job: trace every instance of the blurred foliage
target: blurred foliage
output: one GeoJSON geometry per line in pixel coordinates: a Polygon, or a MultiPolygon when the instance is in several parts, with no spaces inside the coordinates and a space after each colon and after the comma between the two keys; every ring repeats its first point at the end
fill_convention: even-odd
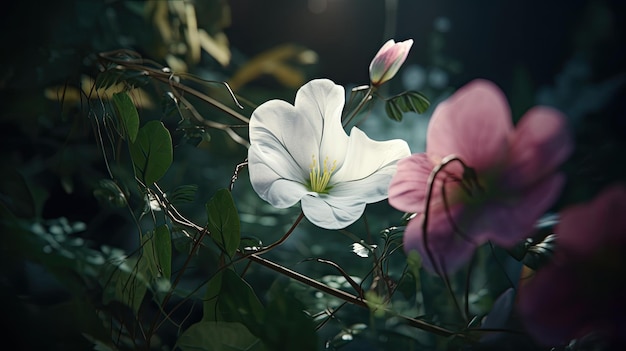
{"type": "MultiPolygon", "coordinates": [[[[529,339],[512,332],[520,328],[509,319],[512,294],[524,269],[545,263],[551,251],[550,226],[509,253],[489,245],[480,249],[467,269],[444,279],[423,272],[418,255],[405,256],[402,250],[402,216],[383,202],[368,206],[364,219],[340,232],[325,231],[303,221],[279,247],[261,255],[259,250],[288,234],[300,208],[276,209],[259,199],[246,180],[247,122],[254,107],[270,98],[293,99],[294,90],[312,77],[308,69],[319,63],[316,52],[298,43],[275,44],[253,57],[242,57],[225,35],[231,22],[231,4],[226,0],[184,1],[97,1],[63,0],[38,4],[14,1],[7,5],[3,20],[3,40],[6,50],[0,61],[0,83],[3,105],[0,121],[2,168],[0,175],[0,251],[3,343],[27,349],[75,350],[311,350],[480,349],[510,345],[513,340],[527,349],[537,348],[529,339]],[[268,77],[277,83],[270,88],[254,84],[268,77]]],[[[619,133],[589,121],[602,115],[603,104],[583,117],[578,135],[584,143],[569,169],[573,186],[590,179],[594,188],[624,176],[622,157],[614,152],[624,146],[619,133]]],[[[387,116],[400,122],[406,113],[426,113],[430,106],[429,98],[410,87],[406,92],[383,98],[387,116]]],[[[442,34],[439,30],[429,41],[433,65],[458,73],[461,63],[441,57],[442,34]]],[[[532,84],[519,75],[516,107],[528,104],[532,84]]],[[[592,33],[580,33],[580,46],[594,48],[592,33]]],[[[594,192],[583,186],[581,191],[562,201],[572,202],[594,192]]],[[[623,116],[612,120],[612,127],[623,127],[623,116]]],[[[619,100],[606,98],[608,106],[619,108],[619,100]]]]}

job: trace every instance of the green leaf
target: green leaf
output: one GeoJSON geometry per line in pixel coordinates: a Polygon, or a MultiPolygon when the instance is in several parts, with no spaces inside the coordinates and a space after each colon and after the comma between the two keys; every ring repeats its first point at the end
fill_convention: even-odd
{"type": "Polygon", "coordinates": [[[147,268],[147,272],[150,273],[150,278],[158,277],[159,271],[156,259],[156,255],[154,247],[154,236],[153,232],[149,232],[141,237],[142,245],[142,254],[141,259],[144,260],[147,268]]]}
{"type": "Polygon", "coordinates": [[[429,100],[421,93],[414,91],[408,91],[393,97],[387,100],[385,105],[385,109],[388,116],[390,118],[397,121],[401,121],[403,113],[409,112],[424,113],[430,105],[429,100]]]}
{"type": "Polygon", "coordinates": [[[238,322],[244,324],[254,335],[259,335],[263,325],[263,321],[265,314],[264,307],[258,299],[249,285],[231,269],[224,269],[213,277],[209,282],[203,305],[203,321],[219,321],[238,322]]]}
{"type": "Polygon", "coordinates": [[[245,325],[252,331],[258,328],[262,322],[264,315],[264,308],[251,287],[238,275],[232,270],[228,269],[224,271],[222,279],[222,295],[227,295],[222,297],[220,304],[220,310],[225,320],[241,322],[245,325]]]}
{"type": "Polygon", "coordinates": [[[125,193],[116,182],[110,179],[101,179],[93,190],[93,194],[96,199],[102,204],[114,207],[124,207],[127,203],[126,199],[128,197],[125,193]]]}
{"type": "Polygon", "coordinates": [[[157,227],[154,233],[154,244],[157,257],[157,261],[160,267],[163,277],[169,279],[171,275],[172,246],[170,232],[168,226],[163,225],[158,227],[157,227]]]}
{"type": "Polygon", "coordinates": [[[270,290],[270,300],[267,306],[265,314],[264,327],[264,332],[261,337],[270,350],[290,350],[313,351],[318,350],[318,342],[314,322],[310,315],[306,313],[306,306],[299,300],[294,295],[289,289],[289,280],[284,279],[280,279],[275,281],[270,290]]]}
{"type": "Polygon", "coordinates": [[[162,277],[168,279],[171,277],[171,269],[172,247],[170,232],[167,225],[162,225],[145,235],[143,239],[143,254],[146,260],[147,268],[152,274],[152,278],[162,277]]]}
{"type": "Polygon", "coordinates": [[[410,91],[402,95],[402,99],[406,106],[407,110],[404,112],[412,111],[420,114],[426,111],[430,105],[430,103],[427,97],[420,93],[415,91],[410,91]]]}
{"type": "Polygon", "coordinates": [[[129,259],[112,267],[114,271],[107,270],[108,274],[105,274],[105,282],[103,297],[103,303],[107,304],[110,301],[114,300],[119,301],[128,306],[137,314],[147,290],[148,284],[146,278],[146,274],[147,268],[145,259],[129,259]]]}
{"type": "Polygon", "coordinates": [[[181,335],[177,341],[176,346],[184,351],[206,350],[209,351],[261,351],[265,349],[261,341],[256,337],[241,323],[231,322],[202,321],[192,325],[181,335]]]}
{"type": "Polygon", "coordinates": [[[112,99],[119,118],[122,123],[125,132],[131,142],[135,142],[139,128],[139,118],[138,113],[132,100],[129,95],[125,92],[121,92],[113,94],[112,99]]]}
{"type": "Polygon", "coordinates": [[[172,163],[173,157],[172,139],[169,132],[160,121],[148,121],[139,131],[137,135],[136,141],[130,144],[130,152],[133,163],[140,179],[147,185],[154,183],[164,175],[172,163]]]}
{"type": "Polygon", "coordinates": [[[208,228],[214,241],[229,257],[233,256],[239,246],[240,240],[240,224],[238,212],[231,194],[227,189],[220,189],[209,201],[206,206],[208,217],[208,228]]]}
{"type": "Polygon", "coordinates": [[[219,310],[220,294],[222,290],[222,280],[224,271],[218,271],[209,281],[207,284],[207,288],[203,302],[203,321],[222,321],[224,320],[219,310]]]}
{"type": "Polygon", "coordinates": [[[386,114],[387,112],[388,117],[396,121],[402,121],[403,115],[402,111],[398,105],[397,104],[395,100],[387,100],[385,106],[386,114]]]}
{"type": "Polygon", "coordinates": [[[174,206],[194,201],[195,196],[198,186],[194,184],[188,185],[182,185],[177,187],[172,191],[167,193],[167,196],[170,202],[174,206]]]}

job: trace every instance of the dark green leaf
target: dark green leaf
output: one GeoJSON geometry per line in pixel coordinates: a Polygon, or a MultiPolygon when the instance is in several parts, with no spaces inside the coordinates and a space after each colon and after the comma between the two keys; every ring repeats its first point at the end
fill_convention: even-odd
{"type": "Polygon", "coordinates": [[[430,105],[429,100],[421,93],[414,91],[408,91],[387,100],[385,105],[385,109],[388,116],[390,118],[397,121],[401,121],[404,113],[409,112],[424,113],[430,105]]]}
{"type": "Polygon", "coordinates": [[[147,185],[154,183],[164,175],[172,163],[173,155],[172,140],[169,132],[160,121],[148,121],[139,131],[135,142],[130,144],[130,151],[132,160],[139,178],[147,185]]]}
{"type": "Polygon", "coordinates": [[[225,299],[223,296],[220,302],[220,310],[225,320],[242,322],[245,325],[252,331],[259,327],[264,315],[264,310],[263,306],[254,293],[253,289],[240,277],[232,270],[226,269],[222,278],[222,295],[227,295],[225,299]]]}
{"type": "Polygon", "coordinates": [[[126,198],[127,198],[125,194],[115,181],[108,179],[101,179],[98,183],[93,192],[94,197],[101,203],[114,207],[122,207],[126,205],[126,198]]]}
{"type": "Polygon", "coordinates": [[[260,335],[260,332],[265,314],[263,306],[254,293],[251,287],[231,269],[225,269],[218,273],[209,281],[203,305],[203,321],[221,321],[238,322],[244,324],[254,335],[260,335]]]}
{"type": "Polygon", "coordinates": [[[145,259],[136,260],[134,259],[129,259],[116,265],[112,266],[112,270],[108,270],[104,277],[105,291],[103,295],[103,303],[107,304],[111,300],[119,301],[130,307],[136,314],[141,305],[146,292],[148,284],[146,279],[147,263],[145,259]]]}
{"type": "Polygon", "coordinates": [[[261,338],[270,350],[294,350],[311,351],[318,350],[317,343],[317,336],[312,318],[306,311],[305,305],[295,297],[289,289],[289,281],[285,279],[281,279],[276,281],[270,289],[270,300],[266,309],[264,325],[265,331],[261,338]]]}
{"type": "Polygon", "coordinates": [[[198,186],[194,184],[189,185],[182,185],[177,187],[173,190],[167,194],[169,201],[175,206],[184,203],[191,202],[194,200],[195,196],[198,186]]]}
{"type": "Polygon", "coordinates": [[[231,194],[227,189],[220,189],[206,205],[208,217],[208,228],[213,239],[217,244],[228,256],[232,257],[239,246],[240,240],[240,224],[238,212],[231,194]]]}
{"type": "Polygon", "coordinates": [[[409,91],[402,96],[408,110],[405,110],[405,112],[412,111],[418,113],[423,113],[427,110],[430,105],[429,100],[422,94],[418,92],[413,91],[409,91]]]}
{"type": "Polygon", "coordinates": [[[162,277],[168,279],[171,277],[171,266],[172,248],[170,232],[168,226],[163,225],[158,227],[153,231],[146,234],[143,239],[143,258],[145,259],[147,268],[150,273],[152,278],[157,278],[162,277]]]}
{"type": "Polygon", "coordinates": [[[239,323],[227,322],[201,321],[190,326],[178,339],[176,346],[184,351],[190,350],[225,351],[260,351],[265,349],[261,341],[256,337],[243,325],[239,323]]]}
{"type": "Polygon", "coordinates": [[[24,218],[31,218],[35,216],[36,209],[35,206],[35,201],[29,188],[24,178],[18,171],[11,167],[7,167],[2,173],[2,181],[0,181],[0,202],[4,203],[16,216],[24,218]]]}
{"type": "Polygon", "coordinates": [[[222,290],[222,280],[224,271],[219,271],[211,278],[207,284],[207,288],[203,302],[203,321],[222,321],[224,320],[219,310],[220,297],[220,293],[222,290]]]}
{"type": "Polygon", "coordinates": [[[167,225],[163,225],[156,228],[154,232],[154,237],[153,242],[155,250],[156,256],[156,261],[160,269],[160,272],[162,276],[168,279],[171,277],[171,270],[172,248],[171,238],[169,229],[167,225]]]}
{"type": "Polygon", "coordinates": [[[393,100],[387,100],[385,105],[385,109],[388,116],[390,118],[396,121],[401,121],[403,117],[403,115],[402,111],[395,101],[393,100]]]}
{"type": "Polygon", "coordinates": [[[118,117],[129,140],[134,143],[139,129],[139,116],[131,97],[125,92],[121,92],[113,94],[112,98],[118,117]]]}

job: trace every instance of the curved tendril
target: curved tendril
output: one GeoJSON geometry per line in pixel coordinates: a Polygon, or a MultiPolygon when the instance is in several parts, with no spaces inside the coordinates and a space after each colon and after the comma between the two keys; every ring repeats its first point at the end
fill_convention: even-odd
{"type": "Polygon", "coordinates": [[[426,252],[433,265],[434,270],[439,276],[443,276],[442,271],[442,267],[439,266],[441,260],[435,260],[435,257],[428,244],[428,237],[427,233],[430,205],[433,190],[436,177],[449,165],[455,162],[459,162],[464,168],[468,168],[462,160],[455,155],[448,155],[442,159],[442,160],[431,172],[427,181],[428,188],[426,196],[424,214],[422,224],[423,241],[426,252]]]}
{"type": "Polygon", "coordinates": [[[255,255],[259,255],[267,252],[273,249],[283,243],[291,234],[304,217],[304,213],[300,212],[299,216],[296,219],[292,225],[286,233],[277,241],[273,243],[254,252],[255,255]]]}
{"type": "Polygon", "coordinates": [[[240,170],[248,165],[248,161],[247,156],[243,162],[236,165],[233,175],[230,182],[229,189],[232,193],[233,187],[234,189],[234,184],[238,178],[240,170]]]}
{"type": "Polygon", "coordinates": [[[333,267],[341,274],[357,293],[359,298],[363,299],[365,298],[364,292],[360,285],[355,282],[347,273],[347,272],[336,263],[332,261],[319,258],[314,259],[306,259],[305,261],[313,260],[321,263],[329,265],[333,267]]]}

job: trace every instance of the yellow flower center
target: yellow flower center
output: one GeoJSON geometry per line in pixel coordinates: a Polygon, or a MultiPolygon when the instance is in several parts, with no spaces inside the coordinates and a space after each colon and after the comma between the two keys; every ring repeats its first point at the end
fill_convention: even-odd
{"type": "Polygon", "coordinates": [[[332,188],[328,186],[332,173],[335,172],[337,160],[333,161],[332,166],[333,167],[329,167],[328,157],[325,158],[321,167],[314,154],[312,157],[312,162],[310,166],[310,179],[309,190],[319,193],[327,193],[332,188]]]}

